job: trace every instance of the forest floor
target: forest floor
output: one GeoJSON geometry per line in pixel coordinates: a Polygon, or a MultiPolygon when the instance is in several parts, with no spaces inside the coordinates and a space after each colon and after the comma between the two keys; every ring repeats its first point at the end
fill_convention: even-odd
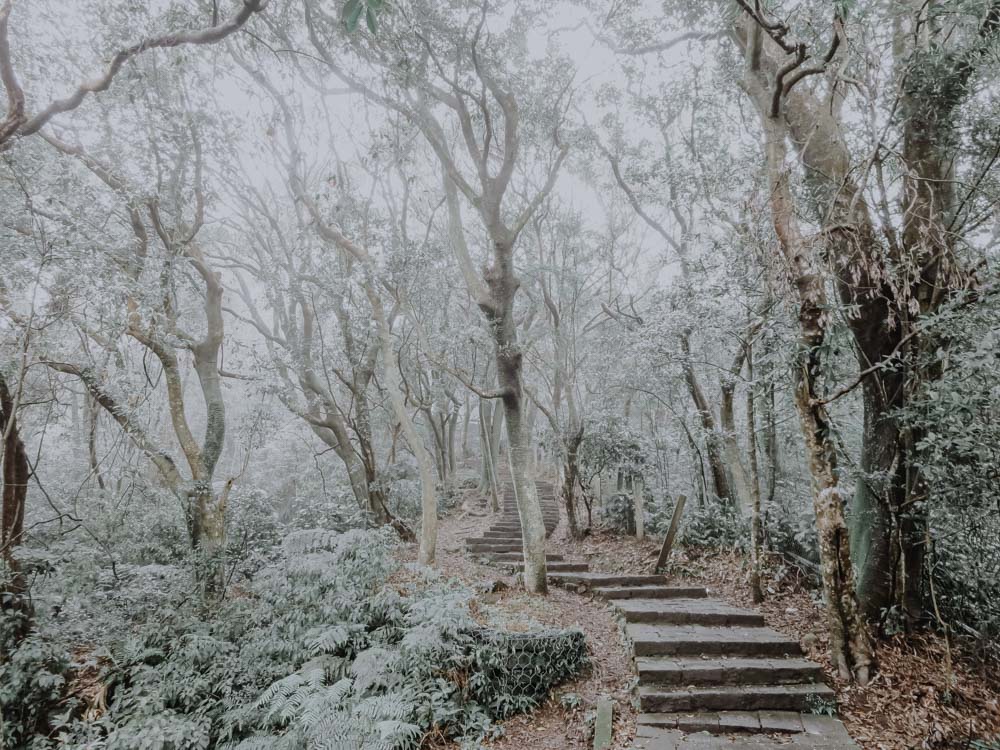
{"type": "MultiPolygon", "coordinates": [[[[971,740],[1000,737],[1000,675],[952,646],[950,670],[946,640],[934,633],[880,641],[877,646],[878,675],[863,689],[836,679],[828,654],[828,641],[819,594],[798,570],[771,559],[765,572],[766,600],[761,606],[751,604],[748,561],[739,553],[722,550],[676,548],[667,569],[671,585],[703,585],[713,596],[742,607],[759,609],[770,627],[799,638],[810,657],[822,664],[837,695],[837,712],[850,733],[864,750],[957,749],[978,750],[971,740]]],[[[579,678],[556,689],[546,703],[534,711],[503,722],[504,736],[484,745],[492,750],[566,750],[589,747],[592,717],[599,697],[610,696],[615,702],[614,750],[626,749],[634,738],[636,713],[632,695],[635,676],[621,624],[607,603],[554,587],[544,599],[524,594],[513,577],[497,567],[478,563],[464,551],[464,538],[477,535],[491,522],[489,512],[473,500],[471,491],[462,505],[439,521],[438,567],[445,576],[458,579],[481,592],[472,613],[483,622],[510,630],[525,629],[532,623],[555,628],[579,627],[585,633],[594,666],[579,678]],[[562,696],[579,696],[579,705],[568,706],[562,696]]],[[[549,541],[548,552],[563,554],[567,561],[587,562],[595,572],[650,573],[659,549],[659,540],[641,543],[619,533],[599,531],[577,542],[570,539],[563,523],[549,541]]],[[[416,558],[415,547],[406,547],[404,553],[409,561],[416,558]]]]}

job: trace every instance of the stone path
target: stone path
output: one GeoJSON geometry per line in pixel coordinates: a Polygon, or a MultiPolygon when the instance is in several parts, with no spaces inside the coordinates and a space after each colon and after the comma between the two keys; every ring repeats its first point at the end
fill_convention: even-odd
{"type": "MultiPolygon", "coordinates": [[[[684,750],[688,748],[814,748],[818,750],[858,750],[840,721],[819,712],[833,705],[834,693],[823,681],[821,666],[805,658],[797,641],[766,626],[761,614],[708,598],[706,588],[672,587],[662,575],[625,575],[590,572],[588,564],[567,562],[559,554],[546,554],[550,582],[607,599],[622,615],[634,650],[640,712],[632,750],[684,750]]],[[[523,568],[520,524],[509,484],[504,496],[504,510],[482,537],[467,539],[467,552],[485,556],[515,573],[523,568]]],[[[551,484],[538,483],[547,535],[551,535],[559,521],[559,507],[551,484]]]]}

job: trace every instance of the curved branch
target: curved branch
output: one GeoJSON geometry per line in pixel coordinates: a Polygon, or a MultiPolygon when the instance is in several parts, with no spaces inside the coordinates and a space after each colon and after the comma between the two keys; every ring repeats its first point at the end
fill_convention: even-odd
{"type": "Polygon", "coordinates": [[[88,94],[102,92],[108,89],[125,63],[151,49],[175,47],[185,45],[205,45],[217,42],[233,34],[246,24],[252,16],[264,10],[269,0],[244,0],[240,11],[225,23],[198,30],[181,32],[148,38],[117,52],[102,76],[82,83],[67,97],[53,101],[40,112],[29,118],[24,113],[23,95],[16,83],[10,61],[7,39],[7,17],[10,11],[11,0],[7,0],[0,14],[0,70],[10,103],[20,95],[20,111],[9,108],[4,124],[0,129],[0,147],[14,136],[24,136],[36,133],[56,115],[75,109],[81,105],[88,94]]]}
{"type": "Polygon", "coordinates": [[[173,490],[178,490],[184,481],[173,459],[164,451],[153,443],[150,437],[137,424],[99,384],[89,369],[70,364],[47,360],[41,362],[52,370],[77,377],[86,387],[95,401],[101,405],[119,424],[135,445],[150,459],[173,490]]]}

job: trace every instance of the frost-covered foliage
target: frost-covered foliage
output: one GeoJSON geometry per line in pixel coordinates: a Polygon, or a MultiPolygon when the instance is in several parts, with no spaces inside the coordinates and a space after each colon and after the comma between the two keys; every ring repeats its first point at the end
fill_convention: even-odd
{"type": "Polygon", "coordinates": [[[0,613],[0,652],[11,655],[0,664],[0,747],[18,748],[31,746],[36,733],[44,731],[49,722],[49,714],[64,692],[70,659],[62,651],[34,632],[15,646],[14,632],[19,626],[19,615],[5,610],[0,613]]]}
{"type": "Polygon", "coordinates": [[[904,422],[917,438],[915,464],[919,467],[932,491],[927,500],[932,544],[930,552],[930,571],[935,587],[932,593],[940,615],[958,634],[975,636],[982,644],[1000,643],[1000,486],[1000,385],[995,374],[1000,363],[1000,311],[994,298],[985,306],[967,306],[961,301],[924,323],[942,344],[928,355],[943,373],[940,379],[922,387],[918,397],[903,414],[904,422]]]}
{"type": "Polygon", "coordinates": [[[623,418],[609,418],[589,427],[578,449],[578,458],[581,474],[588,483],[594,475],[611,470],[620,470],[625,473],[640,473],[650,450],[647,438],[630,427],[623,418]]]}
{"type": "Polygon", "coordinates": [[[748,536],[748,523],[734,505],[713,502],[685,510],[684,522],[682,527],[681,538],[684,544],[690,546],[730,548],[738,548],[747,544],[748,536]]]}
{"type": "Polygon", "coordinates": [[[191,587],[171,577],[128,579],[144,590],[162,588],[156,607],[87,656],[96,689],[65,701],[70,655],[58,652],[51,634],[37,634],[21,644],[10,663],[1,668],[5,746],[95,748],[317,748],[402,749],[419,747],[426,737],[479,737],[491,732],[491,720],[532,707],[553,685],[579,671],[587,656],[580,632],[507,635],[479,628],[469,615],[470,590],[428,574],[407,585],[389,582],[397,566],[391,553],[394,542],[391,531],[338,531],[319,529],[288,534],[274,563],[260,569],[246,590],[238,590],[210,616],[182,593],[191,587]]]}

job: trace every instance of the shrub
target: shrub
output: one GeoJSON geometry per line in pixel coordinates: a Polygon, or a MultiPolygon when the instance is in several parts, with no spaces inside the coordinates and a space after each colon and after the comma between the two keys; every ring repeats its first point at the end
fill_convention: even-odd
{"type": "Polygon", "coordinates": [[[780,554],[789,555],[819,564],[818,539],[815,524],[815,516],[811,506],[807,505],[795,512],[782,508],[773,508],[764,513],[764,531],[766,547],[780,554]]]}
{"type": "Polygon", "coordinates": [[[605,500],[600,511],[600,522],[607,528],[624,533],[635,533],[635,520],[633,499],[630,493],[615,493],[605,500]]]}
{"type": "Polygon", "coordinates": [[[743,518],[738,508],[734,504],[718,503],[707,503],[685,510],[681,534],[681,539],[686,546],[694,546],[716,548],[734,548],[745,549],[749,541],[749,531],[748,520],[743,518]]]}
{"type": "Polygon", "coordinates": [[[66,685],[69,660],[61,650],[41,637],[37,632],[32,632],[25,638],[17,642],[14,635],[21,630],[20,612],[0,610],[0,676],[0,714],[2,721],[0,728],[0,746],[13,748],[30,747],[36,734],[47,734],[66,685]]]}

